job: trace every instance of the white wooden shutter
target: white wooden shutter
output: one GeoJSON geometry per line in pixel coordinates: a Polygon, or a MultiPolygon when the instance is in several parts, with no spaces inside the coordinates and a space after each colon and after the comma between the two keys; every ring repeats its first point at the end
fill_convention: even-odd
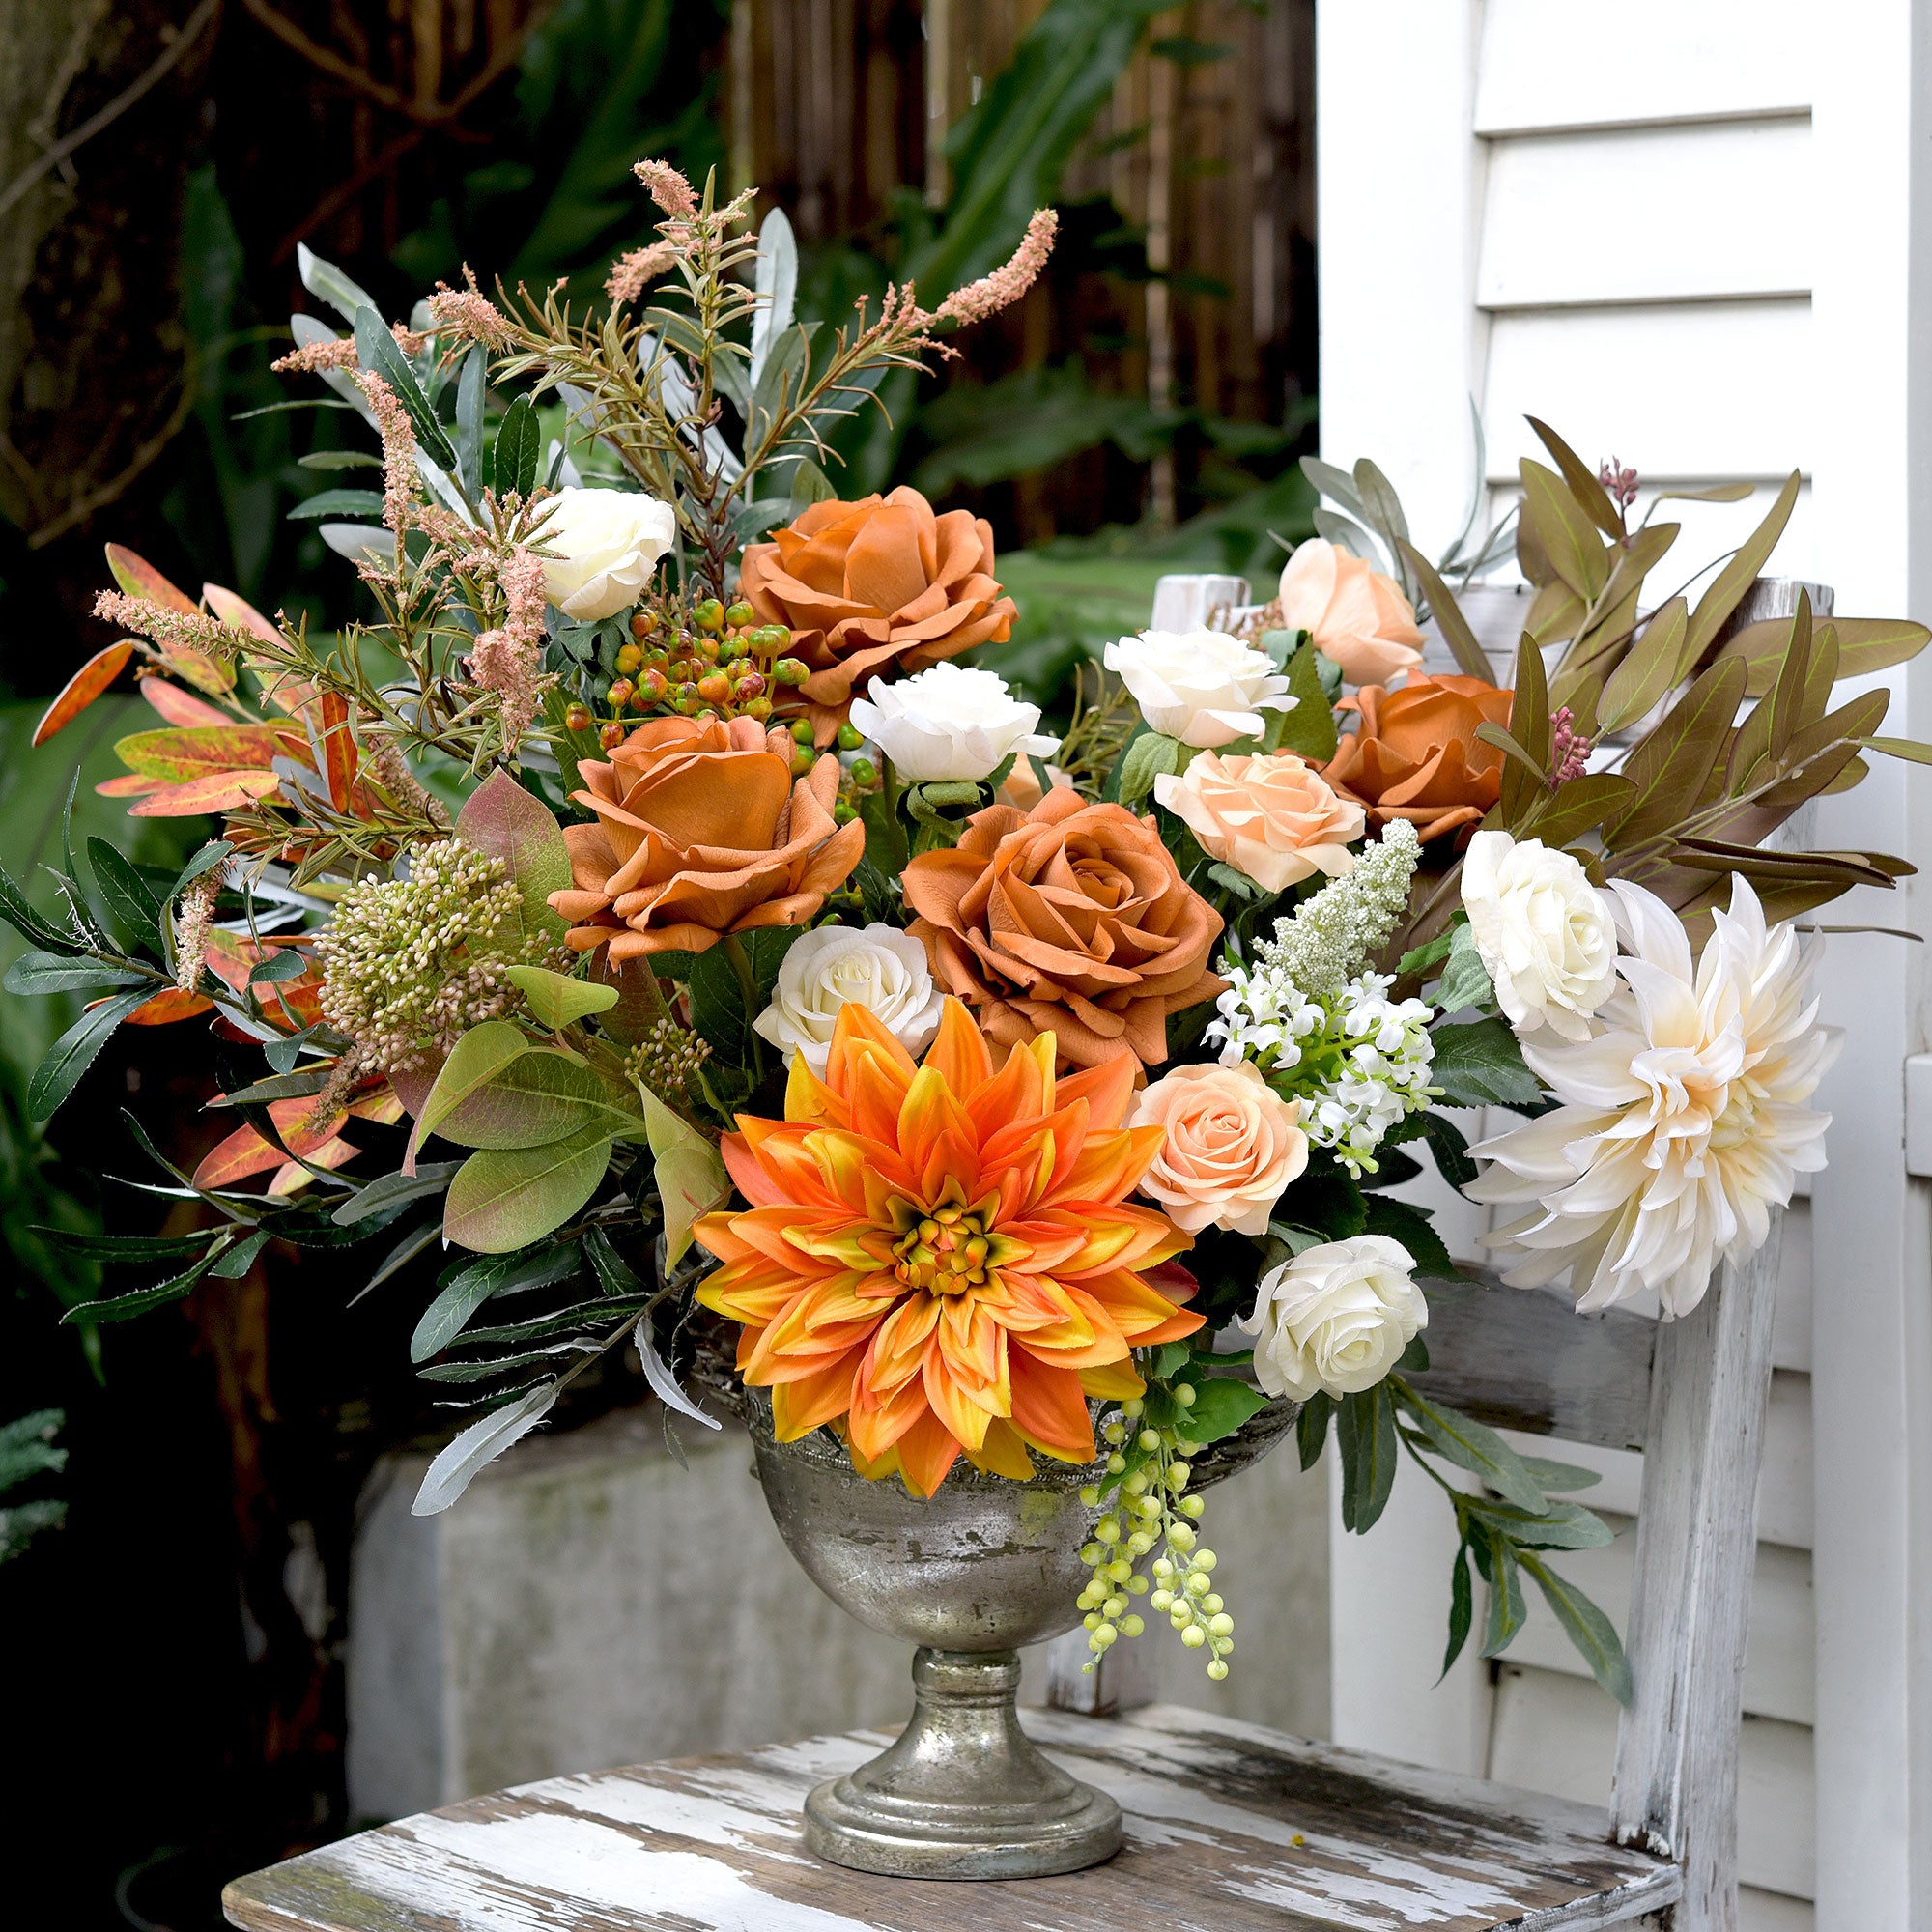
{"type": "MultiPolygon", "coordinates": [[[[1487,484],[1506,502],[1520,456],[1542,454],[1522,415],[1542,415],[1590,462],[1615,453],[1654,487],[1747,478],[1762,504],[1794,466],[1805,485],[1775,567],[1835,585],[1842,615],[1932,610],[1932,292],[1914,282],[1913,242],[1932,257],[1932,144],[1912,131],[1931,62],[1905,0],[1803,7],[1798,0],[1627,0],[1609,12],[1577,0],[1324,0],[1318,20],[1322,444],[1330,462],[1373,455],[1398,484],[1426,551],[1459,528],[1472,475],[1471,399],[1488,438],[1487,484]]],[[[1747,1680],[1740,1847],[1748,1924],[1840,1929],[1932,1923],[1932,1195],[1903,1174],[1902,1061],[1926,1044],[1923,950],[1875,935],[1834,938],[1825,973],[1826,1018],[1847,1028],[1846,1051],[1822,1098],[1834,1112],[1831,1168],[1789,1220],[1747,1680]]],[[[1590,1798],[1606,1796],[1615,1713],[1537,1617],[1497,1672],[1465,1659],[1436,1690],[1453,1533],[1438,1497],[1407,1480],[1371,1538],[1333,1537],[1334,1733],[1342,1742],[1590,1798]]],[[[1880,762],[1865,786],[1821,808],[1818,840],[1929,857],[1927,775],[1880,762]]],[[[1739,538],[1746,509],[1681,506],[1683,576],[1739,538]]],[[[1823,920],[1927,929],[1924,888],[1841,900],[1823,920]]],[[[1898,695],[1886,729],[1932,736],[1932,676],[1918,667],[1887,678],[1898,695]]],[[[1622,1542],[1567,1566],[1622,1619],[1630,1552],[1622,1542]]],[[[1634,1508],[1636,1458],[1605,1458],[1605,1507],[1634,1508]]],[[[1464,1249],[1480,1229],[1474,1209],[1451,1201],[1443,1215],[1464,1249]]]]}

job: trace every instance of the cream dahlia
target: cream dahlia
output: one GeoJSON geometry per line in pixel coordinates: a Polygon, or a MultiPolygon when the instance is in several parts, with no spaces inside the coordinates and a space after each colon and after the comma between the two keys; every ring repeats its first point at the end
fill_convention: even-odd
{"type": "Polygon", "coordinates": [[[1828,1115],[1806,1105],[1840,1046],[1838,1030],[1817,1026],[1811,977],[1814,958],[1788,923],[1768,930],[1755,893],[1740,874],[1694,972],[1688,939],[1674,912],[1642,888],[1613,880],[1624,953],[1616,968],[1624,985],[1600,1009],[1590,1038],[1523,1044],[1524,1059],[1562,1104],[1553,1111],[1473,1150],[1492,1166],[1465,1191],[1474,1199],[1532,1208],[1488,1240],[1525,1254],[1504,1278],[1517,1286],[1541,1286],[1569,1268],[1578,1308],[1593,1311],[1654,1290],[1666,1318],[1687,1314],[1701,1300],[1716,1261],[1743,1259],[1767,1239],[1770,1208],[1789,1203],[1797,1173],[1822,1170],[1828,1115]]]}

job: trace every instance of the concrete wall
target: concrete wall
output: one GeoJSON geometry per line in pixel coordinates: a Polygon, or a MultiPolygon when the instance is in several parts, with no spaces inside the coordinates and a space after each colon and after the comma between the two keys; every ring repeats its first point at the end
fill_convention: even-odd
{"type": "MultiPolygon", "coordinates": [[[[348,1774],[351,1815],[358,1824],[556,1774],[901,1720],[910,1709],[909,1650],[870,1633],[813,1588],[791,1561],[766,1513],[746,1440],[733,1430],[688,1444],[688,1471],[666,1451],[655,1406],[619,1412],[566,1435],[529,1439],[487,1472],[450,1513],[421,1520],[408,1512],[428,1458],[400,1453],[380,1463],[363,1497],[351,1579],[348,1774]]],[[[1207,1527],[1238,1625],[1234,1673],[1218,1688],[1162,1628],[1145,1635],[1151,1693],[1321,1737],[1327,1731],[1327,1488],[1321,1470],[1302,1478],[1291,1448],[1212,1494],[1207,1527]]],[[[1028,1680],[1044,1696],[1043,1667],[1028,1680]]]]}

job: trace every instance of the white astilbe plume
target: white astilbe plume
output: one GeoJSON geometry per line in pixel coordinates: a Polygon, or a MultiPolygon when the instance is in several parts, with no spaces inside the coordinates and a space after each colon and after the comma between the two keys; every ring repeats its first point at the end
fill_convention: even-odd
{"type": "Polygon", "coordinates": [[[1818,1026],[1811,979],[1817,949],[1804,949],[1789,923],[1768,930],[1757,896],[1741,874],[1693,972],[1689,942],[1673,911],[1641,888],[1614,880],[1624,955],[1617,964],[1623,987],[1600,1009],[1589,1039],[1523,1043],[1524,1060],[1562,1104],[1556,1110],[1473,1150],[1491,1170],[1465,1191],[1471,1198],[1531,1209],[1489,1239],[1523,1255],[1504,1279],[1524,1288],[1546,1284],[1568,1268],[1578,1308],[1593,1311],[1654,1290],[1666,1318],[1688,1314],[1702,1298],[1715,1264],[1752,1254],[1768,1236],[1770,1208],[1789,1203],[1797,1174],[1823,1169],[1829,1116],[1806,1105],[1839,1048],[1839,1031],[1818,1026]]]}

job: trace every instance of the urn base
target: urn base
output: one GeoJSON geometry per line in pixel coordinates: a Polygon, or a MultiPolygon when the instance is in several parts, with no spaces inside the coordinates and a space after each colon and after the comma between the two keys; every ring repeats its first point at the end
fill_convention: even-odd
{"type": "Polygon", "coordinates": [[[806,1800],[806,1843],[812,1852],[835,1863],[888,1876],[947,1880],[1018,1879],[1070,1872],[1099,1862],[1120,1850],[1122,1815],[1114,1799],[1074,1779],[1049,1761],[1021,1731],[1015,1706],[1021,1667],[1015,1651],[965,1653],[920,1648],[913,1662],[916,1712],[900,1737],[876,1759],[816,1787],[806,1800]]]}

